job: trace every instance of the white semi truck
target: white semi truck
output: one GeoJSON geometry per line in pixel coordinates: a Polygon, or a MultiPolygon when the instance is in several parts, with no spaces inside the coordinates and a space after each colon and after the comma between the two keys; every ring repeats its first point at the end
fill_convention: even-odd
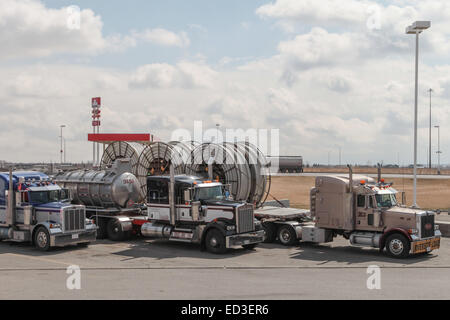
{"type": "Polygon", "coordinates": [[[398,192],[392,187],[392,183],[385,183],[379,172],[377,181],[370,177],[353,175],[349,165],[349,175],[327,176],[316,176],[315,184],[310,193],[310,212],[305,212],[291,216],[285,210],[278,214],[276,210],[260,210],[257,215],[266,230],[266,240],[274,241],[276,237],[284,244],[291,245],[299,240],[316,243],[324,243],[333,241],[334,237],[339,235],[349,240],[352,245],[377,248],[381,251],[385,248],[390,256],[402,258],[412,254],[430,252],[440,247],[441,234],[435,222],[435,212],[431,211],[408,207],[399,203],[396,197],[398,192]]]}
{"type": "Polygon", "coordinates": [[[0,172],[0,240],[7,240],[19,242],[29,242],[34,244],[39,250],[46,251],[52,247],[73,244],[87,244],[96,239],[96,225],[86,217],[85,207],[81,205],[73,205],[62,202],[66,197],[62,188],[50,180],[48,176],[39,172],[14,172],[10,170],[9,174],[0,172]]]}
{"type": "Polygon", "coordinates": [[[141,234],[146,237],[163,238],[173,241],[196,243],[200,244],[201,248],[213,253],[225,253],[227,249],[241,246],[249,249],[253,248],[264,239],[264,231],[260,223],[255,219],[253,205],[242,201],[234,201],[229,198],[226,186],[217,181],[203,179],[198,177],[186,175],[174,175],[171,169],[171,176],[148,176],[147,181],[147,199],[148,221],[136,219],[135,224],[141,224],[141,234]]]}

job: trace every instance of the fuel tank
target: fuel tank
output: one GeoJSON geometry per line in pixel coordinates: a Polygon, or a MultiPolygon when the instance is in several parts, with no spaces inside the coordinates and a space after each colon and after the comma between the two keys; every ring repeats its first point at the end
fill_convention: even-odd
{"type": "Polygon", "coordinates": [[[94,170],[78,170],[56,175],[53,180],[63,188],[69,189],[73,203],[105,208],[116,207],[126,208],[132,206],[139,201],[140,191],[140,184],[136,176],[130,173],[131,167],[129,159],[117,159],[110,168],[98,171],[94,170]]]}

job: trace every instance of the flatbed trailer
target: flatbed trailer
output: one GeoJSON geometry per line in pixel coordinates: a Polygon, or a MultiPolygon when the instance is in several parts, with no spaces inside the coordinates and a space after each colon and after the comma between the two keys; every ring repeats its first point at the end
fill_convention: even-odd
{"type": "Polygon", "coordinates": [[[274,242],[278,239],[281,244],[288,246],[293,245],[298,242],[301,238],[302,231],[301,226],[312,221],[310,210],[293,208],[269,206],[265,206],[255,210],[255,218],[260,220],[265,231],[265,242],[270,243],[274,242]]]}

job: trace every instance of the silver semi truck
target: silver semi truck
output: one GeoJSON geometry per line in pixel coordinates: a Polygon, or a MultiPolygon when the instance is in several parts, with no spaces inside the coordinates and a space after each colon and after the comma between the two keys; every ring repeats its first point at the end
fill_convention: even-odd
{"type": "Polygon", "coordinates": [[[96,239],[96,225],[86,217],[84,205],[73,205],[62,202],[66,197],[64,190],[59,186],[50,180],[48,176],[39,172],[14,172],[10,170],[9,174],[0,173],[0,240],[7,240],[19,242],[31,242],[40,250],[47,251],[52,247],[73,244],[87,244],[96,239]]]}
{"type": "Polygon", "coordinates": [[[310,193],[310,211],[290,217],[285,215],[286,219],[270,212],[261,212],[258,216],[271,240],[278,238],[284,244],[293,244],[299,240],[316,243],[324,243],[333,241],[334,237],[339,235],[349,240],[351,245],[378,248],[381,252],[384,248],[390,256],[402,258],[412,254],[431,252],[440,247],[441,234],[435,222],[435,212],[416,208],[407,207],[397,200],[398,191],[393,188],[392,183],[386,183],[379,173],[377,181],[369,177],[352,174],[352,170],[349,165],[349,176],[318,176],[315,180],[315,184],[310,193]]]}

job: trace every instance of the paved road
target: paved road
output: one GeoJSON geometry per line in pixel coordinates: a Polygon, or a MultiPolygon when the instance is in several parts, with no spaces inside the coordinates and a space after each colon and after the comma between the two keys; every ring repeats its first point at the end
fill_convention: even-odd
{"type": "Polygon", "coordinates": [[[263,244],[254,251],[238,249],[227,254],[218,256],[203,252],[195,245],[146,240],[136,240],[120,243],[100,241],[85,248],[72,247],[57,249],[44,254],[24,244],[0,243],[0,282],[3,288],[0,292],[0,299],[207,299],[330,299],[334,298],[351,299],[450,299],[450,238],[443,238],[441,250],[432,253],[401,260],[392,259],[374,249],[350,247],[343,238],[329,244],[321,245],[303,244],[289,248],[276,244],[263,244]],[[81,269],[81,290],[68,290],[66,286],[67,277],[66,268],[71,265],[78,265],[81,269]],[[366,268],[370,265],[378,265],[381,269],[381,290],[368,290],[366,284],[368,276],[366,268]]]}
{"type": "MultiPolygon", "coordinates": [[[[313,177],[323,175],[329,175],[333,176],[342,175],[348,175],[348,173],[317,173],[309,172],[307,173],[283,173],[271,174],[274,176],[311,176],[313,177]]],[[[441,180],[450,179],[450,175],[417,175],[417,179],[436,179],[441,180]]],[[[382,177],[385,178],[408,178],[412,179],[414,175],[410,174],[388,174],[382,173],[382,177]]],[[[361,174],[362,175],[365,175],[371,177],[377,177],[377,174],[361,174]]],[[[360,174],[361,173],[353,173],[356,175],[361,175],[360,174]]]]}

